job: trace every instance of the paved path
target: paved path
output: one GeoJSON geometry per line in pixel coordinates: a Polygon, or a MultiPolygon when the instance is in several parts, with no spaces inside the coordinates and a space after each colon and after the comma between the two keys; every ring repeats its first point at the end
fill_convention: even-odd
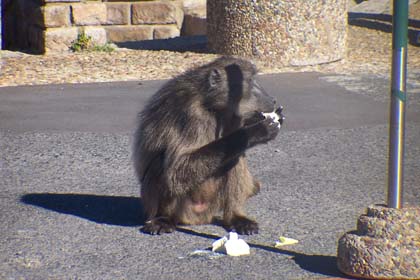
{"type": "MultiPolygon", "coordinates": [[[[209,247],[216,236],[227,234],[221,227],[212,226],[187,227],[171,235],[151,236],[140,233],[142,207],[138,198],[139,189],[130,162],[130,146],[136,114],[150,95],[161,85],[161,81],[76,85],[62,85],[0,88],[0,275],[0,279],[289,279],[343,277],[335,268],[337,239],[345,232],[354,229],[357,218],[369,204],[384,202],[387,163],[388,80],[379,77],[321,76],[315,73],[261,75],[261,84],[285,106],[286,124],[278,138],[267,145],[256,147],[248,153],[251,170],[263,183],[262,192],[248,202],[248,213],[260,222],[260,234],[243,238],[252,245],[251,256],[236,258],[214,255],[200,251],[209,247]],[[279,250],[270,247],[280,234],[298,239],[301,243],[279,250]]],[[[420,94],[412,94],[407,117],[405,202],[420,205],[420,94]]]]}

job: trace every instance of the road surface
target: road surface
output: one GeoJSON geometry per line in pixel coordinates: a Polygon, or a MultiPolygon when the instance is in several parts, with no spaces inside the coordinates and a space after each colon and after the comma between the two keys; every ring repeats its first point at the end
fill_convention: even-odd
{"type": "MultiPolygon", "coordinates": [[[[0,88],[0,279],[288,279],[344,277],[336,268],[336,252],[338,237],[355,228],[357,218],[369,204],[384,203],[387,174],[388,116],[389,80],[375,76],[325,76],[315,73],[260,75],[261,84],[285,107],[286,122],[279,135],[273,142],[249,150],[248,157],[251,171],[263,184],[261,193],[249,200],[246,211],[260,222],[260,234],[242,237],[251,245],[251,255],[237,258],[211,254],[207,249],[217,236],[227,235],[223,228],[213,225],[186,227],[170,235],[152,236],[138,232],[142,222],[142,207],[130,157],[131,144],[137,112],[164,81],[152,81],[72,85],[55,85],[0,88]],[[299,243],[280,250],[271,247],[280,235],[298,239],[299,243]]],[[[413,205],[420,205],[420,110],[419,83],[407,85],[415,94],[409,95],[406,132],[405,187],[405,203],[413,205]]]]}

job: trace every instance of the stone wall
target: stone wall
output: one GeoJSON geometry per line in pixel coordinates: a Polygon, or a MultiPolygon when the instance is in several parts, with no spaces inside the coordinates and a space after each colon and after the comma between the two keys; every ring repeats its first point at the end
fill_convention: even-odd
{"type": "Polygon", "coordinates": [[[206,0],[183,0],[184,14],[184,20],[183,27],[181,31],[181,36],[185,36],[206,35],[206,24],[207,26],[206,18],[206,0]]]}
{"type": "Polygon", "coordinates": [[[5,21],[7,25],[6,39],[8,47],[29,49],[40,53],[62,51],[67,51],[79,34],[83,32],[92,37],[95,43],[102,44],[109,42],[121,42],[172,38],[180,35],[184,15],[181,2],[168,0],[156,1],[130,1],[116,2],[104,0],[89,1],[77,0],[13,0],[7,7],[7,17],[5,21]]]}

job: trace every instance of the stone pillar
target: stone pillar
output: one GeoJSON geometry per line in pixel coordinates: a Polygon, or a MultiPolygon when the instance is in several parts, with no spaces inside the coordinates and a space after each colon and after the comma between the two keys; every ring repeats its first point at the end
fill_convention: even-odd
{"type": "Polygon", "coordinates": [[[420,207],[396,209],[376,205],[368,207],[366,215],[361,215],[357,223],[357,231],[350,232],[345,234],[340,238],[338,246],[337,259],[338,267],[342,272],[357,278],[380,279],[420,279],[420,207]]]}
{"type": "Polygon", "coordinates": [[[255,58],[276,64],[298,66],[319,64],[339,60],[345,56],[346,42],[347,12],[347,0],[327,0],[323,1],[311,0],[261,0],[257,1],[217,0],[207,0],[207,32],[209,48],[217,53],[255,58]]]}

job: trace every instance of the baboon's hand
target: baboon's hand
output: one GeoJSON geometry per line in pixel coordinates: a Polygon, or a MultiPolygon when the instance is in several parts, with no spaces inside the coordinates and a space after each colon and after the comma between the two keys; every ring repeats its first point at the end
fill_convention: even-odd
{"type": "Polygon", "coordinates": [[[279,116],[279,120],[278,120],[280,124],[281,125],[282,125],[285,119],[285,118],[282,112],[283,111],[283,107],[281,105],[279,108],[275,110],[275,113],[279,116]]]}
{"type": "Polygon", "coordinates": [[[258,144],[263,143],[265,143],[273,139],[278,135],[279,131],[279,129],[278,122],[275,122],[272,118],[268,117],[267,118],[261,121],[254,125],[248,127],[247,129],[248,141],[248,145],[251,147],[258,144]]]}
{"type": "Polygon", "coordinates": [[[244,126],[248,126],[253,125],[265,119],[264,114],[260,112],[256,112],[254,113],[244,121],[244,126]]]}

